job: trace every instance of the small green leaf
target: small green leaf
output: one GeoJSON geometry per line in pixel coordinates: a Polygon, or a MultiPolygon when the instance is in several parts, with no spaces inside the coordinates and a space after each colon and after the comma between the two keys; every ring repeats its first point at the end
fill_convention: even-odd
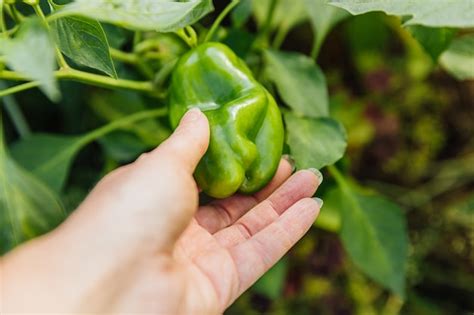
{"type": "Polygon", "coordinates": [[[288,260],[284,258],[276,264],[257,281],[252,288],[252,290],[267,297],[271,299],[275,299],[279,298],[282,294],[284,289],[288,268],[288,260]]]}
{"type": "Polygon", "coordinates": [[[65,218],[65,214],[57,196],[46,186],[32,175],[16,164],[7,153],[3,143],[3,138],[1,118],[0,114],[0,226],[0,255],[8,251],[17,245],[27,240],[47,232],[53,228],[65,218]]]}
{"type": "Polygon", "coordinates": [[[52,18],[57,18],[63,16],[78,15],[128,28],[134,30],[140,30],[144,31],[151,30],[163,32],[173,31],[194,23],[213,10],[212,0],[187,0],[183,1],[163,0],[158,1],[154,0],[130,0],[126,1],[118,0],[77,0],[72,3],[65,6],[54,14],[52,18]]]}
{"type": "Polygon", "coordinates": [[[297,113],[302,114],[308,117],[323,117],[328,116],[329,112],[328,105],[329,102],[326,81],[323,73],[313,60],[303,54],[291,52],[284,52],[271,50],[267,50],[264,55],[266,62],[265,72],[267,76],[276,86],[280,95],[285,103],[293,109],[297,113]]]}
{"type": "Polygon", "coordinates": [[[332,6],[328,4],[328,0],[305,0],[305,4],[312,24],[315,37],[315,41],[318,47],[320,47],[324,41],[327,35],[335,25],[347,17],[350,16],[348,12],[342,9],[332,6]]]}
{"type": "Polygon", "coordinates": [[[23,22],[15,38],[11,39],[0,39],[0,50],[5,56],[7,65],[12,69],[20,73],[31,80],[39,81],[41,84],[40,89],[52,100],[57,102],[60,98],[60,93],[54,76],[54,72],[56,68],[54,44],[50,37],[48,32],[42,22],[35,18],[29,18],[23,22]]]}
{"type": "Polygon", "coordinates": [[[140,154],[148,150],[149,148],[139,137],[132,133],[124,131],[119,130],[109,134],[99,139],[99,143],[101,144],[104,149],[106,154],[117,162],[124,163],[130,162],[137,158],[140,154]]]}
{"type": "Polygon", "coordinates": [[[347,145],[346,135],[344,129],[341,124],[334,120],[329,118],[302,118],[297,116],[290,112],[284,114],[287,130],[287,142],[290,148],[291,153],[296,162],[298,169],[317,168],[321,168],[325,166],[333,164],[343,156],[347,145]]]}
{"type": "Polygon", "coordinates": [[[408,242],[407,229],[404,216],[399,206],[381,196],[372,193],[362,192],[348,185],[338,190],[334,199],[339,201],[338,208],[341,214],[342,222],[340,235],[346,250],[355,264],[371,278],[403,298],[405,294],[405,270],[407,258],[408,242]]]}
{"type": "Polygon", "coordinates": [[[459,80],[470,80],[474,79],[474,34],[469,34],[458,38],[453,41],[448,50],[443,53],[440,58],[440,64],[451,74],[459,80]]]}
{"type": "Polygon", "coordinates": [[[456,29],[444,28],[436,28],[421,26],[416,25],[408,27],[409,31],[416,40],[422,45],[425,50],[431,57],[433,61],[437,62],[438,58],[442,52],[446,50],[450,44],[456,33],[456,29]]]}
{"type": "MultiPolygon", "coordinates": [[[[294,26],[304,21],[307,17],[303,1],[299,0],[298,1],[292,0],[278,0],[276,6],[271,23],[270,28],[273,30],[277,28],[282,28],[286,30],[290,30],[294,26]]],[[[258,24],[261,28],[267,21],[270,7],[272,0],[259,0],[257,1],[252,1],[252,5],[255,17],[258,24]]]]}
{"type": "Polygon", "coordinates": [[[105,33],[99,22],[80,17],[64,17],[52,22],[52,31],[57,45],[63,53],[77,63],[88,67],[102,71],[112,77],[116,78],[117,76],[111,56],[110,57],[109,47],[105,33]]]}
{"type": "Polygon", "coordinates": [[[373,11],[382,11],[390,15],[403,16],[410,16],[411,18],[406,21],[405,25],[421,25],[435,27],[452,27],[467,28],[474,27],[474,13],[472,0],[426,0],[420,1],[406,0],[331,0],[330,4],[343,8],[355,15],[361,14],[373,11]]]}
{"type": "Polygon", "coordinates": [[[235,8],[231,13],[231,19],[234,27],[239,28],[243,26],[247,21],[251,15],[252,11],[252,0],[242,0],[235,8]]]}
{"type": "Polygon", "coordinates": [[[12,155],[18,163],[33,173],[36,177],[40,179],[56,192],[61,190],[67,178],[67,175],[74,158],[83,146],[83,142],[80,141],[80,137],[54,135],[48,134],[33,134],[33,135],[14,144],[11,148],[12,155]]]}

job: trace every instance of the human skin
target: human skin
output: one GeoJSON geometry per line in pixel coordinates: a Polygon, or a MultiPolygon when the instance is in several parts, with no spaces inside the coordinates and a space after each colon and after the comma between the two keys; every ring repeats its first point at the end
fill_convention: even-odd
{"type": "Polygon", "coordinates": [[[0,313],[137,313],[160,314],[220,314],[288,251],[309,229],[319,213],[320,206],[317,200],[311,198],[321,181],[317,171],[303,170],[291,175],[292,167],[285,159],[281,161],[276,175],[263,190],[251,196],[237,195],[198,208],[198,189],[192,175],[197,164],[207,149],[209,138],[209,127],[206,117],[198,110],[189,110],[173,135],[152,152],[145,154],[132,164],[119,168],[103,178],[79,207],[64,223],[50,233],[25,243],[0,259],[0,313]]]}

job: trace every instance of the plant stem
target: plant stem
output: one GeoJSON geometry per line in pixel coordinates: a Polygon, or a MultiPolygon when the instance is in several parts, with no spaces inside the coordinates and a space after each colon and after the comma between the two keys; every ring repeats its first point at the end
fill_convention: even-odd
{"type": "Polygon", "coordinates": [[[203,42],[207,42],[212,40],[218,27],[219,27],[222,21],[227,15],[239,2],[239,0],[234,0],[230,3],[229,3],[219,15],[212,25],[203,42]]]}
{"type": "MultiPolygon", "coordinates": [[[[55,44],[54,46],[55,48],[57,60],[60,67],[61,68],[69,68],[69,66],[64,58],[64,57],[61,52],[57,45],[55,44]]],[[[48,30],[50,31],[50,27],[42,10],[39,4],[35,4],[34,6],[33,4],[33,8],[36,13],[41,19],[45,25],[48,30]]]]}
{"type": "Polygon", "coordinates": [[[339,187],[344,191],[345,191],[349,192],[350,190],[349,186],[346,180],[339,170],[333,165],[329,165],[331,166],[327,166],[327,168],[329,172],[334,178],[339,187]]]}
{"type": "Polygon", "coordinates": [[[285,26],[286,27],[279,27],[276,35],[273,41],[272,46],[275,49],[279,49],[283,43],[289,31],[289,28],[285,26]]]}
{"type": "Polygon", "coordinates": [[[113,59],[115,59],[124,63],[135,65],[137,61],[137,57],[135,54],[131,53],[124,52],[120,50],[114,48],[110,48],[110,53],[113,59]]]}
{"type": "Polygon", "coordinates": [[[260,33],[258,37],[261,39],[263,39],[265,44],[269,43],[268,42],[268,36],[270,32],[271,26],[273,19],[278,0],[271,0],[267,15],[267,19],[266,19],[264,24],[263,25],[260,33]]]}
{"type": "Polygon", "coordinates": [[[151,110],[143,111],[130,115],[121,119],[115,120],[108,124],[90,132],[80,140],[83,145],[87,144],[117,129],[124,127],[133,123],[140,120],[165,116],[168,113],[167,108],[160,108],[151,110]]]}
{"type": "Polygon", "coordinates": [[[6,39],[8,38],[8,34],[4,18],[3,11],[3,5],[0,4],[0,29],[2,33],[4,38],[6,39]]]}
{"type": "Polygon", "coordinates": [[[189,26],[186,26],[185,29],[191,40],[194,44],[194,46],[197,45],[198,41],[198,37],[196,32],[193,27],[189,26]]]}
{"type": "MultiPolygon", "coordinates": [[[[10,89],[5,89],[7,90],[0,91],[0,100],[4,100],[3,101],[5,105],[5,109],[10,117],[12,122],[21,138],[25,138],[31,134],[30,128],[17,102],[12,96],[2,95],[4,91],[8,91],[10,89]]],[[[4,89],[5,84],[2,82],[0,82],[0,88],[4,89]]]]}
{"type": "Polygon", "coordinates": [[[5,9],[6,11],[14,21],[15,23],[20,24],[22,21],[24,17],[17,11],[13,4],[5,4],[5,9]]]}
{"type": "Polygon", "coordinates": [[[135,49],[136,46],[142,41],[143,37],[143,33],[141,31],[137,31],[134,33],[133,40],[133,48],[135,49]]]}
{"type": "MultiPolygon", "coordinates": [[[[54,76],[58,79],[70,80],[89,84],[106,88],[117,89],[128,89],[148,93],[154,96],[159,97],[163,96],[157,91],[156,91],[151,81],[137,81],[122,79],[116,79],[106,76],[86,72],[69,68],[63,69],[54,72],[54,76]]],[[[28,79],[16,72],[5,70],[0,72],[0,79],[4,79],[18,81],[28,81],[28,79]]]]}
{"type": "Polygon", "coordinates": [[[312,49],[310,55],[312,59],[316,61],[319,55],[320,50],[322,45],[322,40],[318,39],[315,39],[313,43],[312,49]]]}
{"type": "Polygon", "coordinates": [[[5,97],[12,94],[16,93],[33,88],[37,87],[41,84],[37,81],[33,81],[29,82],[11,87],[0,91],[0,98],[5,97]]]}
{"type": "Polygon", "coordinates": [[[194,41],[193,38],[188,35],[184,28],[183,28],[176,31],[175,30],[175,34],[179,36],[189,47],[195,47],[197,44],[198,43],[194,41]]]}
{"type": "Polygon", "coordinates": [[[128,89],[150,93],[155,92],[152,85],[150,81],[136,81],[120,79],[116,79],[106,76],[95,74],[73,69],[64,69],[55,72],[55,77],[59,79],[63,79],[76,81],[80,82],[93,84],[97,86],[108,88],[121,88],[128,89]]]}

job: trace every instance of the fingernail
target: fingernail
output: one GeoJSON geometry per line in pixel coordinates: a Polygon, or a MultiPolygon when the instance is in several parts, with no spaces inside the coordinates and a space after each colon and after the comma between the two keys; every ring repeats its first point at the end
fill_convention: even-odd
{"type": "Polygon", "coordinates": [[[201,115],[201,111],[198,107],[194,107],[192,108],[186,112],[181,121],[181,123],[185,123],[190,122],[197,120],[200,116],[201,115]]]}
{"type": "Polygon", "coordinates": [[[285,160],[291,165],[292,171],[293,173],[296,169],[296,165],[295,161],[290,155],[286,154],[281,157],[285,160]]]}
{"type": "Polygon", "coordinates": [[[323,181],[323,176],[322,174],[318,169],[314,168],[309,168],[308,170],[314,173],[318,179],[320,185],[323,181]]]}
{"type": "Polygon", "coordinates": [[[317,197],[313,197],[315,198],[311,198],[316,201],[319,207],[319,208],[323,208],[322,207],[324,203],[323,200],[317,197]]]}

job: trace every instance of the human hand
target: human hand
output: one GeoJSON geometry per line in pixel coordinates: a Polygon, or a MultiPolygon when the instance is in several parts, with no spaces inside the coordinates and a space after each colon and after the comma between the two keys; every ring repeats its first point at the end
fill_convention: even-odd
{"type": "Polygon", "coordinates": [[[142,156],[132,164],[117,169],[101,180],[82,204],[61,226],[46,235],[26,243],[2,258],[0,278],[3,290],[0,295],[0,309],[4,313],[21,312],[90,313],[114,313],[141,312],[161,314],[220,314],[289,250],[308,230],[319,213],[320,204],[312,196],[321,180],[318,171],[303,170],[291,175],[292,166],[283,159],[274,178],[263,190],[252,196],[236,195],[198,208],[198,189],[192,176],[194,169],[208,146],[209,128],[205,117],[199,110],[191,110],[184,117],[175,133],[155,150],[142,156]]]}

